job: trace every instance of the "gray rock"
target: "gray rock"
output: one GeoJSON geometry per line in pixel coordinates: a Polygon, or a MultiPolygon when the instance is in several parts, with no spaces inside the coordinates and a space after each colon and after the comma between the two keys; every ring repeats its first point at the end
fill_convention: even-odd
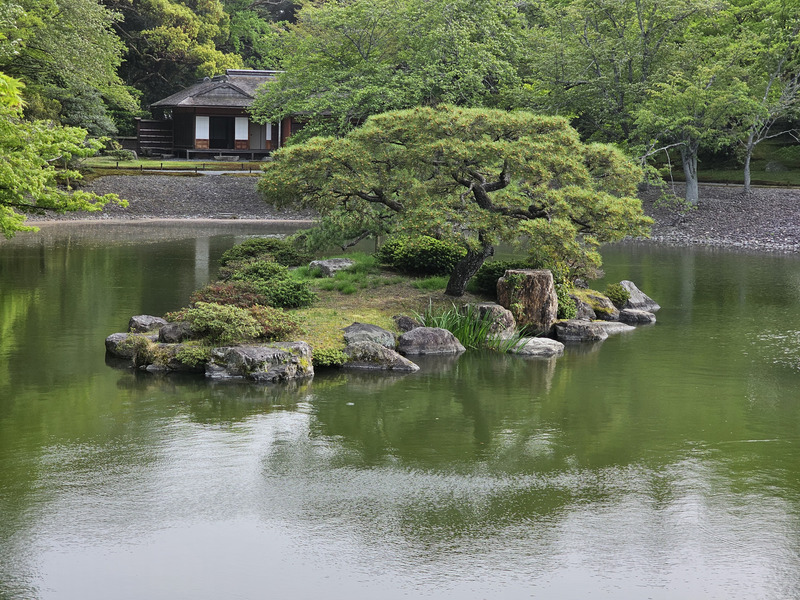
{"type": "Polygon", "coordinates": [[[635,330],[635,327],[618,321],[597,321],[596,324],[600,326],[605,330],[607,334],[611,335],[612,334],[629,332],[635,330]]]}
{"type": "Polygon", "coordinates": [[[624,280],[619,283],[629,292],[630,297],[623,307],[624,308],[638,309],[650,312],[657,312],[661,307],[657,303],[639,289],[632,281],[624,280]]]}
{"type": "Polygon", "coordinates": [[[654,313],[643,310],[635,309],[624,309],[620,311],[620,321],[624,323],[632,324],[650,324],[656,322],[656,317],[654,313]]]}
{"type": "Polygon", "coordinates": [[[309,269],[319,269],[321,273],[324,277],[333,277],[336,272],[349,268],[355,264],[353,260],[340,258],[331,258],[333,259],[317,260],[309,262],[309,269]]]}
{"type": "Polygon", "coordinates": [[[593,321],[597,318],[596,314],[590,305],[575,295],[570,294],[570,297],[575,301],[576,307],[576,314],[575,318],[581,320],[593,321]]]}
{"type": "Polygon", "coordinates": [[[344,329],[344,336],[347,346],[359,342],[367,341],[374,342],[380,345],[393,350],[396,345],[395,335],[391,332],[372,324],[354,322],[354,323],[344,329]]]}
{"type": "Polygon", "coordinates": [[[590,322],[582,320],[573,319],[571,320],[557,322],[555,325],[555,332],[559,341],[568,342],[601,341],[607,339],[608,333],[604,327],[602,322],[590,322]]]}
{"type": "Polygon", "coordinates": [[[144,333],[160,329],[162,327],[167,324],[166,320],[162,318],[149,315],[137,315],[130,318],[128,327],[128,331],[132,333],[144,333]]]}
{"type": "Polygon", "coordinates": [[[564,349],[564,344],[558,341],[548,338],[537,337],[535,338],[522,338],[519,343],[511,352],[519,355],[539,357],[553,357],[563,355],[564,349]]]}
{"type": "Polygon", "coordinates": [[[451,354],[457,354],[465,351],[464,347],[455,337],[451,332],[440,328],[420,327],[412,330],[400,336],[398,340],[398,350],[401,354],[408,355],[451,354]]]}
{"type": "Polygon", "coordinates": [[[496,303],[479,303],[474,307],[478,317],[485,318],[486,315],[490,315],[493,321],[492,325],[489,330],[489,334],[496,334],[502,336],[508,332],[512,332],[516,330],[516,321],[511,311],[496,303]]]}
{"type": "Polygon", "coordinates": [[[619,321],[619,311],[607,296],[600,294],[587,294],[587,297],[591,304],[591,307],[596,316],[596,318],[605,321],[619,321]]]}
{"type": "Polygon", "coordinates": [[[106,351],[113,357],[127,359],[133,359],[135,351],[134,345],[128,341],[132,334],[126,333],[115,333],[108,336],[105,340],[106,351]]]}
{"type": "Polygon", "coordinates": [[[304,342],[284,342],[278,343],[213,348],[211,358],[205,369],[206,376],[213,378],[243,377],[258,382],[279,382],[313,376],[312,354],[310,346],[304,342]]]}
{"type": "Polygon", "coordinates": [[[173,323],[167,323],[161,327],[158,333],[158,341],[162,343],[167,343],[176,344],[188,340],[192,338],[191,324],[187,322],[177,322],[173,323]]]}
{"type": "Polygon", "coordinates": [[[403,333],[407,332],[418,327],[422,327],[422,324],[416,320],[410,317],[403,315],[394,315],[393,319],[398,330],[403,333]]]}
{"type": "Polygon", "coordinates": [[[506,270],[503,277],[498,280],[497,287],[498,304],[512,311],[518,326],[531,328],[539,332],[548,331],[556,320],[557,314],[557,299],[552,274],[549,270],[514,270],[506,270]]]}
{"type": "Polygon", "coordinates": [[[344,351],[349,359],[343,366],[344,368],[357,369],[382,370],[405,372],[419,371],[419,366],[392,350],[378,343],[371,341],[358,341],[347,346],[344,351]]]}

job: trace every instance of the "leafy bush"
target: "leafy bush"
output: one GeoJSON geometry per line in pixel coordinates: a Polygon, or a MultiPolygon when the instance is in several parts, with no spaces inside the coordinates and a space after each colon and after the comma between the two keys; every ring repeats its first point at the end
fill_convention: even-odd
{"type": "Polygon", "coordinates": [[[612,283],[607,286],[604,293],[617,308],[621,308],[630,298],[630,293],[619,283],[612,283]]]}
{"type": "Polygon", "coordinates": [[[267,306],[256,305],[249,308],[250,313],[258,323],[261,329],[260,337],[266,340],[283,340],[300,329],[300,320],[280,309],[267,306]]]}
{"type": "Polygon", "coordinates": [[[493,261],[484,263],[473,278],[473,283],[471,287],[477,292],[496,297],[497,289],[497,280],[504,275],[505,271],[511,269],[525,269],[532,268],[529,263],[522,261],[493,261]]]}
{"type": "Polygon", "coordinates": [[[558,302],[557,317],[559,319],[572,319],[576,317],[577,313],[577,306],[575,301],[570,295],[573,289],[571,285],[560,283],[556,283],[555,288],[558,302]]]}
{"type": "Polygon", "coordinates": [[[223,253],[219,263],[223,266],[233,262],[246,260],[252,258],[263,258],[268,255],[273,258],[275,262],[285,266],[298,266],[308,263],[311,259],[310,255],[294,246],[290,241],[279,238],[251,238],[235,246],[223,253]]]}
{"type": "Polygon", "coordinates": [[[220,269],[219,274],[222,280],[257,282],[269,280],[276,278],[284,279],[289,277],[289,272],[287,267],[271,260],[265,260],[253,258],[250,259],[231,262],[220,269]]]}
{"type": "Polygon", "coordinates": [[[246,309],[230,305],[224,305],[212,303],[198,302],[194,307],[182,309],[174,313],[169,313],[164,317],[170,321],[184,321],[189,322],[194,335],[205,339],[212,344],[226,345],[241,341],[254,339],[260,336],[262,332],[260,324],[252,314],[246,309]]]}
{"type": "Polygon", "coordinates": [[[193,367],[197,367],[208,362],[211,357],[211,349],[206,346],[184,346],[179,349],[175,356],[177,360],[186,365],[193,367]]]}
{"type": "Polygon", "coordinates": [[[404,273],[416,275],[447,275],[451,273],[456,265],[466,254],[466,249],[454,243],[438,240],[429,236],[410,237],[406,236],[396,236],[386,241],[377,253],[378,259],[380,263],[404,273]]]}
{"type": "Polygon", "coordinates": [[[265,296],[268,305],[281,308],[302,308],[310,306],[317,298],[316,294],[311,290],[307,282],[290,279],[275,278],[267,281],[261,281],[255,282],[256,289],[265,296]]]}
{"type": "Polygon", "coordinates": [[[246,308],[258,304],[268,304],[269,300],[264,294],[260,293],[253,283],[246,281],[218,281],[209,284],[199,290],[195,291],[190,298],[190,303],[193,305],[199,302],[212,303],[237,306],[242,308],[246,308]]]}
{"type": "Polygon", "coordinates": [[[312,363],[314,367],[340,367],[346,362],[348,357],[341,349],[333,348],[314,348],[312,355],[312,363]]]}

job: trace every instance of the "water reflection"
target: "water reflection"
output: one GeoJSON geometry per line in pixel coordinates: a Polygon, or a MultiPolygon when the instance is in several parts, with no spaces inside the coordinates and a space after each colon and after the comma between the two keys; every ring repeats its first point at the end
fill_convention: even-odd
{"type": "Polygon", "coordinates": [[[791,348],[800,324],[797,296],[800,267],[796,258],[628,247],[610,251],[605,264],[609,280],[632,279],[664,306],[657,325],[592,346],[569,347],[563,358],[547,361],[476,354],[421,360],[421,372],[397,377],[331,371],[290,387],[209,381],[194,376],[156,375],[107,367],[101,340],[139,312],[163,313],[180,305],[235,238],[258,233],[233,223],[225,229],[172,237],[157,231],[118,243],[72,234],[0,246],[0,598],[251,598],[268,592],[291,596],[485,598],[791,598],[800,584],[800,408],[796,395],[800,372],[791,348]]]}

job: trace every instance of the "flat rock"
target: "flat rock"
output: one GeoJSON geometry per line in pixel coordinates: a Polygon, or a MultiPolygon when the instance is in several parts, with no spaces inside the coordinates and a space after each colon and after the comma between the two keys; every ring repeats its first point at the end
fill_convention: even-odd
{"type": "Polygon", "coordinates": [[[128,331],[132,333],[145,333],[160,329],[162,327],[167,324],[166,320],[162,318],[150,315],[137,315],[130,318],[128,327],[128,331]]]}
{"type": "Polygon", "coordinates": [[[343,330],[346,343],[348,346],[358,342],[368,341],[376,343],[389,349],[394,349],[396,345],[395,334],[375,325],[355,322],[343,330]]]}
{"type": "Polygon", "coordinates": [[[276,343],[214,348],[211,353],[211,358],[205,369],[206,376],[213,378],[225,378],[238,377],[260,382],[278,382],[314,376],[311,358],[312,354],[310,346],[304,342],[280,342],[276,343]]]}
{"type": "Polygon", "coordinates": [[[420,367],[411,361],[405,358],[393,350],[373,341],[358,341],[347,346],[344,351],[348,356],[348,360],[342,367],[351,369],[382,370],[402,372],[411,372],[418,371],[420,367]]]}
{"type": "Polygon", "coordinates": [[[564,344],[558,341],[548,338],[537,337],[533,338],[522,338],[519,343],[511,352],[519,355],[539,357],[553,357],[563,355],[564,349],[564,344]]]}
{"type": "Polygon", "coordinates": [[[620,311],[620,321],[631,325],[638,324],[651,324],[656,322],[656,315],[653,313],[648,311],[636,309],[624,309],[620,311]]]}
{"type": "Polygon", "coordinates": [[[607,339],[608,333],[602,322],[572,319],[570,320],[557,322],[555,325],[555,332],[559,341],[568,342],[601,341],[607,339]]]}
{"type": "Polygon", "coordinates": [[[398,350],[401,354],[408,355],[451,354],[457,354],[465,351],[464,347],[450,331],[440,328],[418,327],[400,336],[398,340],[398,350]]]}
{"type": "Polygon", "coordinates": [[[624,280],[619,283],[629,292],[630,297],[623,307],[624,308],[637,309],[652,312],[658,311],[661,307],[655,301],[645,294],[632,282],[627,280],[624,280]]]}
{"type": "Polygon", "coordinates": [[[596,324],[601,327],[605,330],[607,334],[611,335],[612,334],[629,332],[635,330],[635,327],[618,321],[597,321],[596,324]]]}
{"type": "Polygon", "coordinates": [[[331,258],[333,259],[317,260],[312,261],[308,264],[310,269],[319,269],[321,273],[324,277],[333,277],[336,272],[352,267],[355,263],[353,260],[340,258],[331,258]]]}

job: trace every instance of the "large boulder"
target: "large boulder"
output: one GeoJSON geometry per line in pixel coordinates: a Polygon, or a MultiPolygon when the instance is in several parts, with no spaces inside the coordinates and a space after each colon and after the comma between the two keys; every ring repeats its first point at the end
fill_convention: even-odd
{"type": "Polygon", "coordinates": [[[306,342],[279,342],[277,343],[214,348],[205,369],[206,376],[213,378],[245,378],[259,382],[278,382],[314,376],[311,347],[306,342]]]}
{"type": "Polygon", "coordinates": [[[608,297],[602,294],[588,293],[587,292],[586,297],[597,319],[605,321],[619,321],[619,311],[608,297]]]}
{"type": "Polygon", "coordinates": [[[346,344],[349,345],[359,342],[368,341],[376,343],[389,349],[394,349],[396,345],[395,335],[391,332],[372,324],[354,322],[343,330],[346,344]]]}
{"type": "Polygon", "coordinates": [[[549,358],[563,355],[564,349],[564,344],[558,341],[548,338],[537,337],[533,338],[522,338],[519,343],[510,352],[525,356],[542,357],[549,358]]]}
{"type": "Polygon", "coordinates": [[[583,320],[571,319],[573,320],[560,321],[555,324],[555,333],[558,340],[564,342],[569,342],[602,341],[608,338],[608,333],[604,327],[602,322],[591,322],[583,320]]]}
{"type": "Polygon", "coordinates": [[[632,282],[627,280],[623,280],[619,284],[629,292],[630,297],[623,307],[624,308],[637,309],[652,312],[658,311],[661,307],[655,301],[645,294],[632,282]]]}
{"type": "Polygon", "coordinates": [[[378,343],[371,341],[358,341],[347,346],[344,351],[349,360],[342,366],[346,368],[355,369],[382,370],[404,372],[411,372],[418,371],[420,367],[396,352],[378,343]]]}
{"type": "Polygon", "coordinates": [[[105,340],[105,345],[107,353],[116,358],[129,359],[133,359],[136,351],[135,345],[132,343],[131,338],[132,334],[126,333],[115,333],[108,336],[105,340]]]}
{"type": "Polygon", "coordinates": [[[404,355],[454,354],[462,353],[466,350],[450,331],[440,328],[420,327],[407,332],[398,338],[398,351],[404,355]]]}
{"type": "Polygon", "coordinates": [[[497,285],[497,291],[498,303],[512,312],[519,327],[527,327],[539,332],[548,331],[556,320],[558,304],[552,273],[548,270],[518,270],[514,269],[505,271],[504,276],[499,279],[497,285]]]}
{"type": "Polygon", "coordinates": [[[167,323],[160,328],[158,334],[158,341],[162,343],[168,343],[177,344],[192,338],[191,324],[187,322],[175,322],[173,323],[167,323]]]}
{"type": "Polygon", "coordinates": [[[575,318],[581,320],[593,321],[597,318],[596,314],[591,305],[578,296],[570,293],[570,296],[574,301],[576,305],[576,314],[575,318]]]}
{"type": "Polygon", "coordinates": [[[340,258],[330,258],[332,259],[318,260],[311,261],[309,264],[309,269],[319,269],[320,273],[325,277],[333,277],[338,271],[347,269],[355,264],[353,260],[340,258]]]}
{"type": "Polygon", "coordinates": [[[492,324],[489,330],[489,334],[503,336],[508,332],[512,332],[516,330],[516,321],[511,311],[496,303],[479,303],[474,306],[476,314],[479,318],[487,318],[487,314],[491,320],[492,324]]]}
{"type": "Polygon", "coordinates": [[[206,360],[191,360],[181,351],[190,348],[197,348],[197,346],[189,346],[184,344],[162,343],[157,343],[147,352],[148,356],[146,362],[140,358],[136,360],[140,368],[150,372],[174,372],[203,373],[205,369],[206,360]]]}
{"type": "Polygon", "coordinates": [[[646,324],[651,324],[656,322],[656,316],[654,313],[643,310],[635,309],[624,309],[620,311],[620,316],[619,320],[624,323],[633,325],[646,324]]]}
{"type": "Polygon", "coordinates": [[[150,315],[137,315],[130,318],[128,327],[128,331],[132,333],[145,333],[157,330],[167,324],[166,320],[162,318],[150,315]]]}

